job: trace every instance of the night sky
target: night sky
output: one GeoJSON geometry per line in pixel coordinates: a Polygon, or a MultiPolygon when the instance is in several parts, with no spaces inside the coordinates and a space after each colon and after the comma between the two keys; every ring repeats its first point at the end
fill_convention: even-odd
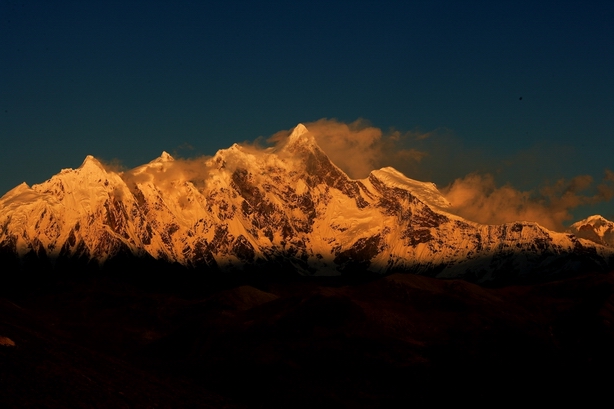
{"type": "MultiPolygon", "coordinates": [[[[384,137],[397,130],[403,147],[427,153],[418,165],[401,169],[411,178],[434,181],[442,187],[474,171],[491,174],[499,187],[508,184],[521,191],[532,192],[581,175],[591,175],[594,181],[583,194],[593,195],[607,168],[614,171],[614,2],[478,1],[385,2],[337,1],[281,2],[29,1],[0,1],[0,195],[24,181],[29,184],[40,183],[65,168],[77,168],[88,154],[129,168],[148,162],[165,151],[183,158],[210,155],[237,142],[250,141],[326,117],[349,124],[360,118],[383,131],[384,137]]],[[[614,220],[614,200],[602,200],[595,204],[571,208],[577,218],[598,212],[614,220]]]]}

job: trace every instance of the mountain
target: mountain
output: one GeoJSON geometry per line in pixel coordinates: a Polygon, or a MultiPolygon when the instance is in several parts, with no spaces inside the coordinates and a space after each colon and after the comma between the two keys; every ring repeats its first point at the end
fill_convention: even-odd
{"type": "Polygon", "coordinates": [[[575,223],[570,226],[570,232],[578,237],[590,240],[594,242],[605,246],[614,247],[614,222],[608,220],[599,215],[595,215],[575,223]]]}
{"type": "Polygon", "coordinates": [[[188,267],[227,270],[278,265],[309,275],[338,275],[363,270],[379,273],[407,271],[447,278],[458,277],[480,282],[543,278],[555,274],[566,274],[580,269],[603,270],[612,265],[614,249],[565,233],[552,232],[533,222],[518,222],[499,225],[480,225],[450,213],[450,205],[433,184],[411,180],[391,167],[375,170],[365,179],[353,180],[331,162],[305,127],[300,123],[283,143],[274,148],[260,149],[235,144],[210,158],[187,161],[174,159],[166,153],[149,163],[123,173],[109,170],[89,155],[78,169],[65,169],[47,181],[30,187],[24,183],[0,197],[0,254],[16,256],[20,260],[36,258],[52,265],[74,260],[102,265],[111,259],[127,256],[153,259],[188,267]]]}

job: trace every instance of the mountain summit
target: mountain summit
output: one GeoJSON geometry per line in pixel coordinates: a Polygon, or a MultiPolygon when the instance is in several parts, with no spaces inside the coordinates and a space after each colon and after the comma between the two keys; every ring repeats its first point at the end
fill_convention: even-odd
{"type": "Polygon", "coordinates": [[[480,282],[512,277],[533,277],[577,270],[581,268],[607,269],[614,257],[614,250],[569,234],[549,231],[535,223],[519,222],[500,225],[481,225],[449,213],[449,204],[433,184],[412,180],[392,168],[375,169],[366,179],[352,180],[328,159],[306,127],[299,124],[279,148],[259,149],[235,144],[206,160],[176,161],[165,152],[157,160],[120,174],[106,169],[90,155],[78,169],[65,169],[47,181],[31,187],[23,184],[10,191],[0,199],[0,251],[23,260],[34,257],[46,260],[50,264],[70,260],[102,264],[118,255],[151,258],[194,268],[226,270],[275,264],[309,275],[351,274],[359,269],[382,273],[403,270],[443,277],[461,277],[480,282]]]}
{"type": "Polygon", "coordinates": [[[614,222],[610,221],[599,215],[595,215],[575,223],[570,226],[570,231],[578,237],[584,238],[603,245],[614,247],[614,222]]]}

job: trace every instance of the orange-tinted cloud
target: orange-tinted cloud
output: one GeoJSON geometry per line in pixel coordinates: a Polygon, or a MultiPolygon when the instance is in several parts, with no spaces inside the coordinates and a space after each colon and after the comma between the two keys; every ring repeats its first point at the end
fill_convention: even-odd
{"type": "Polygon", "coordinates": [[[170,161],[157,163],[155,166],[138,167],[124,172],[120,175],[130,188],[135,184],[152,183],[162,190],[165,190],[179,186],[189,182],[198,188],[202,188],[205,184],[210,170],[206,163],[209,157],[204,156],[190,159],[175,159],[170,161]]]}
{"type": "MultiPolygon", "coordinates": [[[[320,147],[332,161],[352,178],[358,179],[367,177],[371,170],[387,166],[397,166],[404,163],[406,167],[417,164],[428,154],[420,150],[406,147],[405,142],[410,139],[426,138],[430,136],[419,133],[410,133],[402,134],[396,130],[385,133],[379,128],[371,126],[367,121],[360,119],[348,124],[332,119],[323,119],[305,124],[305,125],[320,147]]],[[[281,131],[269,138],[269,142],[282,143],[290,131],[281,131]]]]}
{"type": "Polygon", "coordinates": [[[561,179],[551,185],[547,185],[536,191],[520,191],[509,185],[497,187],[492,174],[481,174],[473,173],[457,180],[442,190],[444,194],[452,205],[451,211],[467,219],[486,224],[497,224],[516,221],[534,221],[551,230],[562,231],[566,230],[563,223],[572,219],[571,211],[579,206],[594,204],[611,200],[614,195],[613,172],[607,170],[603,181],[593,188],[594,184],[593,178],[588,175],[577,176],[570,180],[561,179]]]}

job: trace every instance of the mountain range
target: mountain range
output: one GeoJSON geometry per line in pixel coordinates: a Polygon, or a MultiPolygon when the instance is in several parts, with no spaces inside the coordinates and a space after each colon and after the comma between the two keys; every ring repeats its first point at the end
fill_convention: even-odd
{"type": "Polygon", "coordinates": [[[237,144],[208,158],[178,160],[165,153],[149,163],[127,171],[116,171],[89,155],[78,169],[65,169],[41,184],[20,184],[0,199],[0,407],[88,408],[92,407],[143,408],[395,407],[404,404],[427,406],[497,401],[599,404],[610,397],[614,346],[614,223],[596,215],[573,224],[567,233],[553,232],[531,221],[486,226],[460,217],[434,184],[411,180],[391,167],[373,171],[365,179],[353,180],[332,163],[305,126],[298,125],[287,139],[269,149],[237,144]]]}
{"type": "Polygon", "coordinates": [[[275,266],[292,269],[303,275],[338,275],[366,271],[382,274],[398,271],[407,271],[443,278],[463,278],[477,282],[537,280],[586,270],[603,271],[614,266],[614,224],[596,215],[574,224],[568,234],[551,231],[533,222],[522,221],[497,225],[482,225],[453,214],[450,204],[434,184],[412,180],[390,167],[372,171],[366,179],[352,180],[327,157],[307,128],[300,123],[284,142],[275,147],[263,149],[235,144],[209,158],[190,160],[176,160],[164,151],[159,158],[129,171],[120,172],[109,169],[94,157],[88,156],[78,169],[65,169],[45,182],[31,186],[24,183],[7,192],[0,200],[0,255],[21,262],[34,258],[51,266],[68,262],[76,262],[100,266],[119,256],[155,260],[195,269],[223,271],[275,266]]]}

